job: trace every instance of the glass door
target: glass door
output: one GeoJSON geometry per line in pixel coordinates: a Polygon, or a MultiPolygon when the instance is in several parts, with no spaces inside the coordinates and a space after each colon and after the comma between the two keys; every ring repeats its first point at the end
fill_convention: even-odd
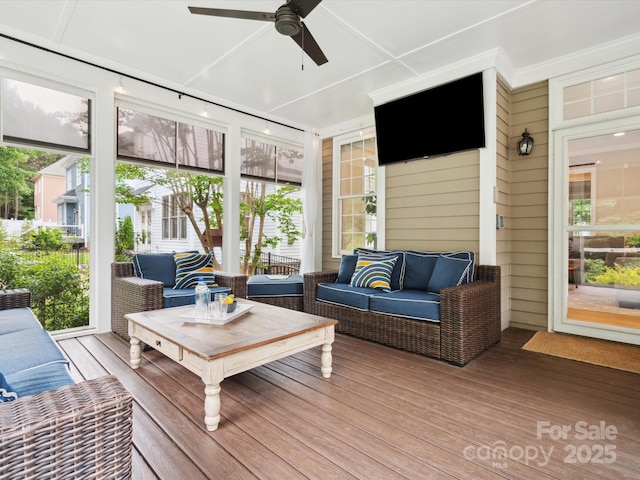
{"type": "Polygon", "coordinates": [[[621,130],[607,133],[563,139],[565,196],[564,232],[566,249],[564,254],[556,256],[565,270],[563,310],[554,323],[554,330],[640,344],[640,130],[621,130]]]}

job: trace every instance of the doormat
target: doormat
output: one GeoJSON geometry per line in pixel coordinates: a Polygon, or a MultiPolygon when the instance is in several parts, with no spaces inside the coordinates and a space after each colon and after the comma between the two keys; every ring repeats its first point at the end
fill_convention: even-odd
{"type": "Polygon", "coordinates": [[[537,332],[522,348],[526,350],[598,365],[631,372],[640,373],[640,347],[626,344],[571,335],[548,332],[537,332]]]}

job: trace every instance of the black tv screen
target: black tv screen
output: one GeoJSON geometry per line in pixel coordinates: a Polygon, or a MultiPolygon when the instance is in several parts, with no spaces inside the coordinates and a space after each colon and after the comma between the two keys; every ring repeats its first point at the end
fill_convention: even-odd
{"type": "Polygon", "coordinates": [[[482,73],[478,73],[473,75],[374,107],[378,163],[383,165],[485,147],[484,111],[482,73]]]}

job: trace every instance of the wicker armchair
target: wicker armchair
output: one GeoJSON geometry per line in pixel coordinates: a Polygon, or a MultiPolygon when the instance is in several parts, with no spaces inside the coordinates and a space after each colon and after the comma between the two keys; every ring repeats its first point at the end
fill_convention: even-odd
{"type": "Polygon", "coordinates": [[[474,281],[460,286],[443,289],[441,293],[440,310],[440,322],[436,323],[416,320],[352,308],[316,300],[317,283],[336,282],[338,271],[317,272],[304,274],[304,306],[305,312],[339,320],[336,326],[337,331],[423,355],[434,357],[459,366],[463,366],[492,345],[500,341],[501,335],[500,285],[500,266],[477,265],[475,269],[474,281]]]}
{"type": "MultiPolygon", "coordinates": [[[[132,397],[114,376],[105,376],[34,395],[22,397],[10,402],[0,403],[0,480],[28,479],[40,480],[49,479],[130,479],[132,469],[132,397]]],[[[14,291],[0,291],[0,310],[30,306],[30,291],[22,289],[14,291]]]]}
{"type": "MultiPolygon", "coordinates": [[[[134,271],[133,262],[113,262],[111,268],[111,287],[112,291],[111,320],[112,330],[129,341],[128,328],[128,323],[124,316],[126,314],[163,308],[163,284],[158,281],[136,277],[134,271]]],[[[237,298],[246,298],[246,291],[247,275],[216,271],[215,276],[218,285],[230,288],[237,298]]]]}

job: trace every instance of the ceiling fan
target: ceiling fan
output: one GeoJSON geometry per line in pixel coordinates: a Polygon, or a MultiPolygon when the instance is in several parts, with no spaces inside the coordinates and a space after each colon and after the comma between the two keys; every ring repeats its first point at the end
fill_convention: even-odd
{"type": "Polygon", "coordinates": [[[213,8],[188,7],[192,14],[194,14],[274,22],[276,29],[280,34],[291,37],[314,62],[319,66],[327,62],[328,60],[311,34],[301,19],[306,17],[322,0],[289,0],[277,9],[275,13],[213,8]]]}

